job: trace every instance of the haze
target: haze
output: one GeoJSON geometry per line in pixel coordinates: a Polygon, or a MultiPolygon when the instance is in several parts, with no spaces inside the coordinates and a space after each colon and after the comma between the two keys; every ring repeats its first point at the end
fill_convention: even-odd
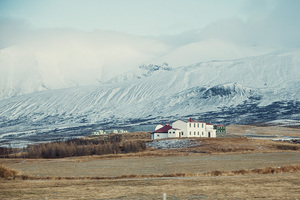
{"type": "Polygon", "coordinates": [[[81,85],[89,85],[108,80],[116,75],[136,68],[140,65],[149,63],[158,64],[168,62],[172,68],[204,61],[234,59],[244,56],[253,56],[284,48],[297,48],[300,44],[299,36],[300,32],[300,1],[294,0],[191,0],[143,0],[54,0],[50,1],[32,0],[0,0],[0,50],[2,55],[0,64],[1,80],[2,85],[11,89],[15,87],[17,79],[23,86],[27,79],[39,79],[39,83],[29,83],[39,89],[43,83],[49,89],[81,85]],[[14,74],[16,70],[19,74],[14,74]],[[27,76],[23,76],[26,71],[27,76]]]}

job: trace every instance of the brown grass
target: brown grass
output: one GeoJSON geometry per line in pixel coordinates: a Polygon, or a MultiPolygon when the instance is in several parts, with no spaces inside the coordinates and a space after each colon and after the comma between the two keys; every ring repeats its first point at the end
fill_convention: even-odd
{"type": "Polygon", "coordinates": [[[237,134],[244,134],[263,135],[272,135],[291,136],[300,137],[300,128],[298,127],[291,128],[287,127],[273,126],[264,126],[246,125],[230,125],[225,127],[228,133],[237,134]]]}
{"type": "Polygon", "coordinates": [[[4,171],[2,179],[3,178],[10,180],[12,179],[29,180],[104,180],[127,179],[145,179],[154,178],[187,177],[191,177],[224,176],[246,175],[261,174],[267,174],[290,173],[295,173],[300,172],[300,165],[288,165],[290,166],[274,167],[269,167],[258,169],[246,169],[231,171],[223,171],[215,170],[210,172],[200,173],[183,173],[161,174],[135,174],[125,175],[110,177],[105,176],[101,177],[95,176],[97,177],[37,177],[25,175],[17,175],[18,173],[14,170],[9,169],[6,167],[0,166],[0,170],[4,171]]]}
{"type": "Polygon", "coordinates": [[[296,173],[278,174],[269,174],[245,176],[228,176],[206,177],[185,178],[185,177],[176,178],[154,179],[127,179],[105,180],[66,180],[16,181],[5,181],[0,182],[0,199],[92,199],[143,199],[147,200],[154,199],[162,199],[162,194],[167,193],[167,199],[223,199],[299,199],[300,195],[300,174],[296,173]]]}
{"type": "Polygon", "coordinates": [[[19,173],[15,170],[14,170],[2,165],[0,165],[0,178],[7,179],[12,179],[19,173]]]}
{"type": "Polygon", "coordinates": [[[149,149],[143,152],[123,154],[113,154],[94,156],[73,157],[61,159],[0,159],[0,163],[18,170],[22,174],[30,174],[30,176],[16,175],[14,180],[0,180],[0,199],[135,199],[161,199],[163,193],[167,193],[167,199],[220,199],[300,199],[300,175],[299,144],[291,144],[266,140],[249,139],[242,137],[236,138],[221,138],[199,139],[200,145],[196,147],[176,150],[159,150],[149,149]]]}

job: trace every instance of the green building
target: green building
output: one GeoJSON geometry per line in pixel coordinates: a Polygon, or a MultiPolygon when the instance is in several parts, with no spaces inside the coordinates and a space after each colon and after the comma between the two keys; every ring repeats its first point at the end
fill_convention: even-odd
{"type": "Polygon", "coordinates": [[[216,129],[216,133],[226,133],[226,127],[223,125],[214,125],[214,129],[216,129]]]}

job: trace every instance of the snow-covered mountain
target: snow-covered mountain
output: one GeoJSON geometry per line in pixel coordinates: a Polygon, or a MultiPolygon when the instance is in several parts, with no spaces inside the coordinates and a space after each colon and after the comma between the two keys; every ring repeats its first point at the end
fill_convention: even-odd
{"type": "Polygon", "coordinates": [[[37,92],[7,99],[0,101],[0,138],[4,142],[17,135],[24,137],[28,135],[51,134],[55,137],[62,133],[69,134],[76,132],[77,128],[81,128],[80,134],[83,134],[84,127],[92,128],[114,127],[138,124],[146,124],[168,122],[178,118],[194,117],[214,123],[254,123],[288,118],[289,119],[300,120],[300,50],[294,50],[279,51],[264,55],[224,61],[208,61],[182,67],[172,68],[166,64],[160,65],[142,65],[137,69],[118,76],[98,86],[89,86],[37,92]]]}

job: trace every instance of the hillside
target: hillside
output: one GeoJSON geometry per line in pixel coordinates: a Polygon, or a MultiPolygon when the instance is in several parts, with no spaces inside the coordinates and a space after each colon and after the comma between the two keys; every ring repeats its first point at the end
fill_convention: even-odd
{"type": "Polygon", "coordinates": [[[13,139],[30,137],[38,140],[41,133],[46,134],[45,140],[49,137],[63,137],[80,135],[90,133],[93,128],[123,127],[142,124],[169,123],[174,119],[190,117],[200,118],[206,122],[226,124],[235,123],[245,124],[263,122],[282,119],[292,119],[299,120],[300,106],[299,98],[300,92],[300,50],[287,50],[265,55],[226,61],[217,61],[203,62],[183,67],[173,68],[166,66],[146,65],[128,73],[119,76],[98,86],[90,86],[44,91],[15,97],[0,101],[0,132],[2,141],[8,141],[13,139]]]}

